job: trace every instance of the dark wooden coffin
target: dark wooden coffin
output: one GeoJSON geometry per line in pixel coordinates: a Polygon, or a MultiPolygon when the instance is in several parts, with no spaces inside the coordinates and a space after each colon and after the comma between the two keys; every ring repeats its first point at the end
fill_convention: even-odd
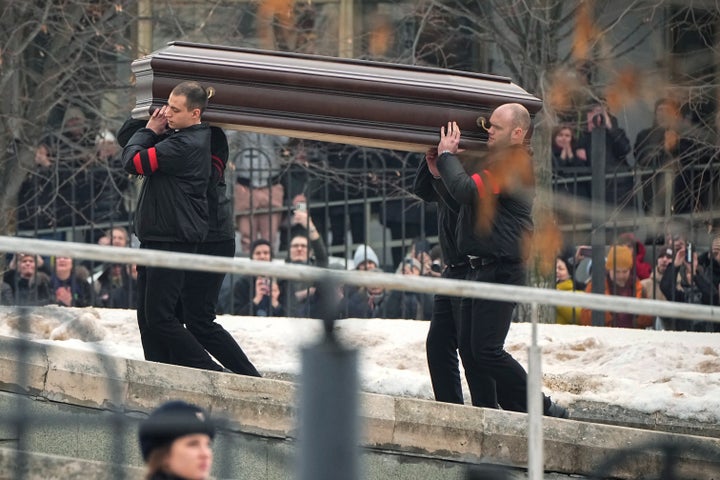
{"type": "Polygon", "coordinates": [[[504,77],[442,69],[200,44],[173,42],[169,46],[133,62],[137,100],[133,115],[137,118],[147,117],[151,107],[163,105],[175,84],[187,80],[196,80],[217,90],[204,116],[205,121],[228,128],[355,145],[421,152],[438,143],[440,127],[452,120],[459,122],[463,141],[460,147],[472,149],[482,146],[488,138],[481,124],[500,103],[520,102],[534,115],[541,107],[541,101],[504,77]]]}

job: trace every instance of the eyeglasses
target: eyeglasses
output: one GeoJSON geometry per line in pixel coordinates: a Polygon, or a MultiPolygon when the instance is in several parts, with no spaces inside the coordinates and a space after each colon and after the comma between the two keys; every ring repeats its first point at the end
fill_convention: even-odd
{"type": "Polygon", "coordinates": [[[306,249],[308,247],[307,244],[291,244],[290,246],[291,248],[295,248],[306,249]]]}

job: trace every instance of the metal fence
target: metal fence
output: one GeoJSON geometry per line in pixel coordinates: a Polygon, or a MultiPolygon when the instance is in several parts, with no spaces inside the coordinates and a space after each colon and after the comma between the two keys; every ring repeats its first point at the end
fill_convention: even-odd
{"type": "MultiPolygon", "coordinates": [[[[543,479],[543,459],[541,391],[540,353],[537,343],[537,304],[572,305],[603,310],[670,315],[682,318],[698,319],[719,322],[717,308],[629,298],[615,298],[602,295],[576,295],[552,290],[418,277],[405,279],[395,275],[324,269],[299,265],[277,265],[272,263],[127,248],[106,248],[102,246],[44,240],[32,240],[13,237],[0,237],[0,250],[11,251],[23,250],[34,254],[79,257],[106,262],[125,263],[251,275],[263,274],[283,278],[321,282],[327,285],[347,284],[361,286],[381,285],[390,289],[401,289],[419,292],[530,303],[533,308],[533,332],[530,357],[529,392],[530,424],[528,474],[531,479],[543,479]]],[[[305,409],[309,416],[300,420],[315,435],[322,437],[322,441],[312,442],[305,438],[301,450],[303,456],[297,478],[308,479],[337,478],[338,462],[321,460],[327,455],[322,449],[333,442],[349,455],[357,455],[353,446],[357,439],[354,422],[346,417],[357,414],[347,410],[348,401],[341,406],[327,395],[317,395],[322,391],[332,391],[338,378],[354,378],[355,373],[337,369],[331,360],[334,352],[343,354],[343,348],[333,347],[327,358],[328,349],[325,345],[313,353],[308,361],[315,367],[303,376],[303,381],[315,386],[305,399],[314,406],[305,409]],[[317,409],[326,409],[322,417],[327,419],[330,411],[339,414],[338,407],[343,411],[343,430],[327,422],[320,422],[317,409]],[[330,376],[321,367],[325,364],[334,365],[334,375],[330,376]]],[[[17,439],[18,455],[12,478],[29,478],[23,452],[28,446],[23,439],[25,434],[40,422],[72,425],[76,420],[70,416],[35,416],[20,399],[10,414],[2,416],[2,424],[11,428],[17,439]]],[[[119,437],[130,428],[119,407],[116,413],[99,421],[111,423],[119,435],[114,449],[120,461],[124,460],[125,447],[119,437]]],[[[352,480],[359,478],[353,459],[343,465],[348,469],[342,478],[352,480]]],[[[19,342],[15,354],[21,358],[32,355],[29,343],[19,342]]],[[[333,317],[323,318],[328,342],[332,343],[333,317]]],[[[674,457],[668,456],[668,468],[661,478],[676,478],[673,473],[674,457]]],[[[105,478],[127,478],[119,465],[118,470],[105,472],[105,478]]],[[[219,470],[224,462],[229,462],[233,452],[218,452],[219,470]]],[[[343,383],[343,395],[348,398],[354,396],[355,386],[343,383]]],[[[14,372],[19,386],[29,371],[14,372]]],[[[355,362],[346,355],[345,368],[357,369],[355,362]]],[[[670,451],[683,448],[682,441],[670,451]]],[[[475,470],[467,478],[478,478],[475,470]]],[[[115,378],[108,369],[107,378],[115,378]]]]}

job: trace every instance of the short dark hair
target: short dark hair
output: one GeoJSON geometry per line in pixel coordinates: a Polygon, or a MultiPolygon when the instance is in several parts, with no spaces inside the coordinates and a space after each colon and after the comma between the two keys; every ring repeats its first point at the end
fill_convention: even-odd
{"type": "Polygon", "coordinates": [[[270,248],[271,256],[272,258],[272,246],[270,242],[270,241],[260,238],[262,239],[257,239],[252,242],[249,247],[250,256],[252,257],[256,248],[261,245],[266,245],[270,248]]]}
{"type": "Polygon", "coordinates": [[[207,90],[199,83],[194,81],[187,81],[181,83],[174,87],[171,93],[178,96],[186,96],[186,105],[189,110],[200,109],[201,113],[204,112],[208,104],[209,95],[207,90]]]}

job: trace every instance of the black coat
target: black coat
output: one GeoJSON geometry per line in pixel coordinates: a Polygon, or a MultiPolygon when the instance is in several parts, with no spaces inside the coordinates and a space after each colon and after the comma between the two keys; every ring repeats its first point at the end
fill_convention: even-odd
{"type": "Polygon", "coordinates": [[[457,227],[457,221],[460,207],[456,200],[450,195],[442,181],[433,177],[427,166],[427,161],[423,159],[417,170],[413,187],[413,193],[426,202],[437,203],[438,229],[438,239],[443,259],[446,264],[456,264],[466,261],[465,257],[459,252],[456,235],[457,227]]]}
{"type": "Polygon", "coordinates": [[[384,293],[371,299],[365,288],[359,288],[349,292],[341,301],[339,307],[339,317],[344,318],[375,318],[398,319],[420,319],[422,315],[422,307],[418,296],[415,292],[392,291],[384,293]]]}
{"type": "MultiPolygon", "coordinates": [[[[493,257],[513,262],[526,260],[527,253],[524,249],[524,241],[533,231],[532,211],[533,195],[532,189],[533,185],[531,157],[522,145],[496,153],[490,158],[478,163],[476,173],[470,175],[465,170],[457,157],[449,153],[443,153],[438,160],[438,166],[443,183],[460,207],[456,237],[457,237],[459,254],[483,257],[493,257]],[[500,172],[509,172],[502,164],[511,160],[519,165],[512,165],[513,174],[529,176],[523,179],[524,188],[518,188],[513,191],[500,189],[505,180],[500,178],[500,172]],[[483,228],[479,226],[484,220],[488,224],[483,228]]],[[[515,179],[511,179],[510,184],[516,185],[515,179]]]]}
{"type": "Polygon", "coordinates": [[[208,211],[207,192],[211,169],[210,128],[205,124],[197,124],[174,132],[166,136],[159,136],[149,128],[142,128],[132,135],[124,149],[122,157],[125,170],[133,174],[144,176],[135,217],[134,230],[140,241],[181,242],[202,242],[208,234],[208,211]]]}
{"type": "Polygon", "coordinates": [[[259,304],[254,304],[256,276],[243,276],[238,279],[234,285],[233,295],[232,314],[236,315],[253,316],[268,316],[281,317],[286,315],[282,305],[278,305],[278,307],[272,307],[270,295],[264,295],[259,304]]]}
{"type": "Polygon", "coordinates": [[[10,303],[15,305],[34,306],[51,304],[54,299],[54,292],[51,292],[49,276],[42,272],[36,272],[34,278],[30,280],[21,277],[16,270],[8,270],[3,277],[3,282],[10,287],[10,292],[4,291],[5,295],[11,295],[10,303]]]}

